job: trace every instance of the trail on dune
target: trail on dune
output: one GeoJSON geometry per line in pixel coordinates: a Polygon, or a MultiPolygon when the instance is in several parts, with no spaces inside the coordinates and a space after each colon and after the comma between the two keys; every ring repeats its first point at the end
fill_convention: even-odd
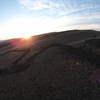
{"type": "Polygon", "coordinates": [[[51,44],[47,46],[46,46],[42,48],[41,48],[34,53],[34,50],[32,55],[31,53],[31,56],[25,61],[23,62],[25,63],[19,64],[17,63],[22,61],[21,60],[30,52],[30,49],[24,50],[15,50],[9,51],[3,54],[5,54],[11,52],[23,52],[23,54],[10,65],[12,66],[7,67],[7,68],[0,71],[1,73],[2,75],[2,73],[5,74],[9,74],[23,71],[30,67],[31,63],[34,62],[35,58],[42,53],[43,53],[48,49],[54,47],[58,47],[63,50],[65,50],[66,53],[65,52],[65,56],[68,51],[70,53],[73,55],[74,55],[83,62],[88,62],[92,64],[93,65],[95,65],[95,68],[93,68],[91,67],[92,70],[99,68],[100,68],[99,65],[100,67],[100,60],[99,62],[100,56],[96,54],[91,51],[87,51],[83,50],[80,48],[75,48],[71,46],[60,44],[51,44]]]}

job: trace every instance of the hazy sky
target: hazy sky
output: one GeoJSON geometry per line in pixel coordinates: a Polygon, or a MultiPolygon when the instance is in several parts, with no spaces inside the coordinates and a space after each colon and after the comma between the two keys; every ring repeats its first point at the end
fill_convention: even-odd
{"type": "Polygon", "coordinates": [[[0,39],[7,38],[28,36],[31,35],[41,34],[47,32],[59,31],[73,29],[93,29],[100,30],[100,0],[0,0],[0,39]]]}

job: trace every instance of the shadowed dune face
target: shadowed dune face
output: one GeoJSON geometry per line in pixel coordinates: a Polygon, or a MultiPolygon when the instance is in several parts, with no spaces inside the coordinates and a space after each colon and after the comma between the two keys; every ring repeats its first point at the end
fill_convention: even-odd
{"type": "MultiPolygon", "coordinates": [[[[20,49],[18,48],[13,50],[9,45],[7,48],[10,50],[5,50],[6,47],[3,47],[2,48],[0,53],[3,58],[4,61],[1,63],[9,66],[4,68],[0,68],[0,83],[0,91],[4,91],[0,94],[0,100],[19,100],[19,98],[21,98],[25,100],[34,100],[32,99],[39,100],[100,100],[100,85],[99,78],[100,63],[99,58],[100,60],[100,55],[96,54],[96,53],[91,51],[91,50],[81,48],[81,42],[78,48],[75,44],[74,46],[74,40],[80,41],[80,36],[75,36],[74,38],[73,34],[69,35],[69,36],[66,34],[62,32],[62,34],[58,34],[54,35],[52,34],[41,37],[41,36],[36,38],[35,42],[32,42],[32,45],[27,49],[20,49]],[[71,42],[71,46],[66,45],[69,43],[70,44],[71,42]],[[6,59],[8,62],[5,63],[6,59]],[[73,39],[73,44],[72,42],[73,39]],[[11,63],[10,61],[11,58],[11,63]]],[[[86,36],[87,32],[84,36],[84,31],[81,37],[81,39],[86,36]]],[[[77,34],[77,31],[75,31],[75,34],[77,34]]]]}
{"type": "MultiPolygon", "coordinates": [[[[26,69],[22,71],[19,73],[12,74],[4,77],[0,79],[3,82],[1,83],[7,82],[3,85],[5,86],[0,85],[0,90],[4,89],[4,90],[8,91],[5,93],[6,97],[4,98],[10,98],[9,100],[12,98],[12,90],[13,92],[13,96],[17,94],[18,96],[15,98],[23,98],[22,96],[24,95],[26,99],[23,100],[25,100],[33,98],[38,99],[44,100],[46,97],[46,100],[51,100],[49,99],[55,100],[59,99],[60,100],[67,100],[65,99],[74,100],[79,99],[83,100],[85,99],[89,100],[89,99],[93,100],[96,98],[94,97],[99,97],[99,92],[98,87],[96,82],[93,82],[89,76],[91,75],[91,70],[93,70],[92,67],[94,68],[96,66],[94,66],[89,62],[83,60],[78,58],[77,54],[73,53],[70,52],[70,46],[63,48],[63,46],[52,45],[47,48],[46,48],[39,53],[35,54],[31,59],[26,62],[25,65],[21,65],[19,66],[24,68],[28,63],[28,69],[26,69]],[[10,87],[10,91],[8,87],[8,85],[10,87]],[[9,95],[6,94],[10,93],[9,94],[9,95]],[[17,88],[16,90],[14,89],[17,88]]],[[[13,71],[14,69],[12,68],[11,70],[13,71]]]]}
{"type": "Polygon", "coordinates": [[[51,95],[54,99],[65,100],[66,98],[70,98],[71,100],[75,98],[90,99],[91,97],[91,99],[95,98],[94,92],[91,92],[91,91],[94,87],[98,91],[97,87],[94,86],[94,82],[93,84],[91,80],[90,82],[89,76],[91,68],[92,65],[88,62],[85,62],[80,59],[75,55],[70,53],[63,49],[57,47],[53,47],[46,50],[46,51],[36,57],[35,62],[34,60],[34,67],[33,65],[32,63],[31,67],[32,65],[34,68],[35,65],[39,72],[39,76],[38,74],[36,81],[39,83],[41,83],[43,89],[46,93],[47,95],[51,95]],[[78,96],[79,94],[79,98],[78,96]]]}
{"type": "Polygon", "coordinates": [[[100,69],[96,69],[98,70],[93,71],[91,75],[90,74],[90,78],[93,82],[97,82],[100,83],[100,69]]]}

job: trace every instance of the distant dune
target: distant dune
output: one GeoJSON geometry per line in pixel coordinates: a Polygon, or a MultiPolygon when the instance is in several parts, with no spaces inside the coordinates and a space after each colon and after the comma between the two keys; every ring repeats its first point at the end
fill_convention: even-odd
{"type": "Polygon", "coordinates": [[[100,43],[100,33],[99,31],[89,30],[70,30],[72,31],[57,32],[40,35],[34,36],[28,41],[29,40],[14,39],[5,41],[0,44],[0,96],[0,100],[20,100],[18,99],[25,100],[100,100],[100,43]],[[24,44],[27,43],[27,45],[24,44]]]}

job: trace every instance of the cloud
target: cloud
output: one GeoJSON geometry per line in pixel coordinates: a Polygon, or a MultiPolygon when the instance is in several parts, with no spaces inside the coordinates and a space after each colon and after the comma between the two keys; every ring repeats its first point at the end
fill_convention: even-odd
{"type": "Polygon", "coordinates": [[[85,2],[83,2],[76,0],[71,1],[69,0],[17,0],[22,7],[29,10],[34,11],[40,11],[39,13],[47,14],[47,15],[62,16],[74,14],[76,13],[77,14],[84,12],[86,13],[84,14],[91,13],[91,10],[98,9],[100,9],[100,6],[96,4],[92,1],[91,3],[90,0],[82,0],[85,2]]]}
{"type": "Polygon", "coordinates": [[[88,16],[78,16],[80,17],[74,16],[64,16],[57,18],[55,18],[47,16],[36,17],[30,16],[17,16],[14,18],[5,23],[1,24],[0,25],[0,31],[2,38],[7,38],[22,37],[24,34],[24,36],[31,35],[29,36],[34,35],[36,35],[50,32],[61,31],[73,29],[93,29],[100,30],[100,23],[89,23],[88,20],[91,20],[91,22],[93,18],[100,18],[100,15],[93,14],[92,16],[91,14],[91,18],[88,14],[88,16]],[[43,20],[44,19],[46,20],[43,20]]]}
{"type": "Polygon", "coordinates": [[[60,4],[56,2],[55,2],[52,0],[18,0],[19,3],[24,7],[30,10],[36,10],[47,9],[54,8],[58,8],[62,6],[62,4],[60,4]]]}
{"type": "Polygon", "coordinates": [[[83,24],[79,25],[81,24],[77,24],[75,25],[71,25],[66,28],[66,29],[70,30],[74,29],[75,30],[79,29],[77,30],[95,30],[100,31],[100,24],[83,24]]]}
{"type": "Polygon", "coordinates": [[[65,9],[60,12],[59,15],[69,15],[74,13],[74,14],[78,12],[80,13],[84,11],[87,13],[88,10],[96,9],[100,7],[98,6],[86,5],[87,6],[82,6],[78,8],[72,9],[72,7],[69,11],[69,9],[65,9]]]}

